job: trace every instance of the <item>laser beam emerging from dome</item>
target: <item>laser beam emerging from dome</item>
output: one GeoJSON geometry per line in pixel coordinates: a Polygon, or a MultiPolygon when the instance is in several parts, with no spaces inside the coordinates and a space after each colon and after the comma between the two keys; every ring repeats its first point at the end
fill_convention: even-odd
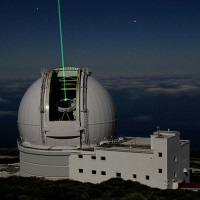
{"type": "Polygon", "coordinates": [[[63,81],[64,87],[64,100],[67,101],[66,88],[65,78],[64,67],[65,67],[64,60],[64,53],[63,46],[62,31],[62,26],[61,17],[60,4],[60,0],[58,0],[58,12],[59,20],[60,36],[60,40],[61,50],[62,66],[63,81]]]}

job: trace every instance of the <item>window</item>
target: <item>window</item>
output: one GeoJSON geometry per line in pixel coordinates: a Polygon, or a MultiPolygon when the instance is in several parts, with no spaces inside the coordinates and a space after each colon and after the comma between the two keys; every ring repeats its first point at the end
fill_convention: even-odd
{"type": "Polygon", "coordinates": [[[79,173],[83,173],[83,169],[79,169],[79,173]]]}
{"type": "Polygon", "coordinates": [[[162,157],[162,153],[160,151],[158,154],[159,157],[162,157]]]}
{"type": "Polygon", "coordinates": [[[121,177],[121,173],[117,172],[116,174],[117,175],[115,176],[120,178],[121,177]]]}
{"type": "Polygon", "coordinates": [[[146,180],[149,180],[150,179],[149,175],[146,175],[146,180]]]}
{"type": "Polygon", "coordinates": [[[92,174],[96,174],[96,170],[92,170],[92,174]]]}
{"type": "Polygon", "coordinates": [[[174,162],[177,162],[177,156],[174,156],[174,162]]]}
{"type": "Polygon", "coordinates": [[[177,177],[177,172],[175,172],[174,175],[174,177],[177,177]]]}
{"type": "Polygon", "coordinates": [[[137,175],[135,174],[133,174],[133,178],[136,179],[137,177],[137,175]]]}
{"type": "Polygon", "coordinates": [[[83,155],[79,154],[78,157],[79,158],[83,158],[83,155]]]}
{"type": "Polygon", "coordinates": [[[106,171],[101,171],[101,175],[106,175],[106,171]]]}
{"type": "Polygon", "coordinates": [[[158,169],[158,172],[161,173],[162,173],[162,169],[158,169]]]}
{"type": "Polygon", "coordinates": [[[92,157],[90,158],[95,160],[96,158],[96,156],[90,156],[92,157]]]}
{"type": "Polygon", "coordinates": [[[106,160],[106,157],[103,157],[102,155],[101,160],[106,160]]]}

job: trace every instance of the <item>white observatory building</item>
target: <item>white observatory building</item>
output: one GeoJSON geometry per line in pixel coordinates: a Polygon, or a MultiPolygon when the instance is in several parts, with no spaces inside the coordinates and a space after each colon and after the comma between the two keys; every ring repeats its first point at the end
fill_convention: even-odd
{"type": "Polygon", "coordinates": [[[131,137],[114,139],[116,116],[115,108],[112,100],[109,94],[101,85],[98,81],[91,77],[91,73],[88,69],[84,69],[69,67],[44,70],[41,78],[36,81],[27,91],[22,99],[18,113],[18,125],[20,136],[18,143],[18,147],[20,152],[20,172],[21,176],[29,176],[44,177],[52,180],[63,179],[67,178],[84,182],[98,183],[113,177],[120,177],[126,180],[130,179],[150,186],[163,189],[172,188],[177,188],[180,183],[190,181],[189,169],[190,155],[189,147],[190,143],[188,140],[180,140],[180,136],[179,132],[173,131],[162,131],[158,130],[152,134],[149,138],[131,137]]]}

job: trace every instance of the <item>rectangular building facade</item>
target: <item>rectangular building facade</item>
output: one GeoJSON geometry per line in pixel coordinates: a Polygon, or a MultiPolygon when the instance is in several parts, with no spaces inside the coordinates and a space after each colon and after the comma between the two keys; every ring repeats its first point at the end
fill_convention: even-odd
{"type": "Polygon", "coordinates": [[[113,145],[105,147],[97,147],[92,151],[86,151],[82,150],[73,152],[69,158],[69,178],[84,182],[98,183],[114,177],[118,177],[127,180],[137,181],[143,184],[153,187],[164,189],[171,188],[169,189],[177,188],[180,182],[189,182],[190,178],[189,175],[189,164],[190,158],[189,145],[189,141],[181,141],[179,132],[165,131],[157,131],[152,134],[150,140],[142,138],[129,138],[128,142],[121,143],[121,145],[113,145]],[[149,145],[145,142],[143,141],[149,141],[149,145]]]}

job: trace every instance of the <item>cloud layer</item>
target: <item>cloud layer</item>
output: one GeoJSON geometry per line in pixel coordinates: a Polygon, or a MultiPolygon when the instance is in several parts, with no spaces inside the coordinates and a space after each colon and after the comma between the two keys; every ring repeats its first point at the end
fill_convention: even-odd
{"type": "Polygon", "coordinates": [[[0,117],[5,116],[16,116],[17,114],[17,112],[15,111],[0,111],[0,117]]]}
{"type": "Polygon", "coordinates": [[[9,93],[13,93],[14,96],[17,92],[22,90],[23,89],[27,89],[34,81],[34,79],[28,80],[24,80],[18,79],[20,80],[1,80],[0,83],[0,92],[3,93],[1,92],[9,93]]]}
{"type": "Polygon", "coordinates": [[[100,81],[104,86],[110,90],[127,92],[129,94],[129,98],[139,98],[142,96],[158,96],[162,95],[173,96],[193,96],[200,95],[200,76],[199,74],[189,75],[178,74],[174,75],[169,75],[167,76],[162,74],[160,75],[148,75],[144,76],[134,75],[121,75],[119,76],[113,75],[101,77],[98,77],[100,81]]]}

